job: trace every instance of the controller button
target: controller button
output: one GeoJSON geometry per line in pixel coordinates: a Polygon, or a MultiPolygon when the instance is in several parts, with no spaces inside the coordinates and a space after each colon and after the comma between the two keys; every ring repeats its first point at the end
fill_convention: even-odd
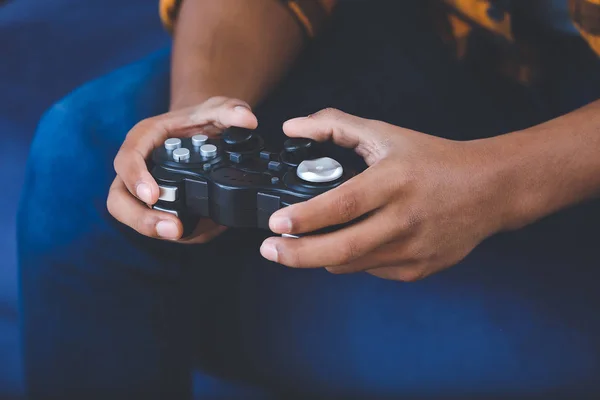
{"type": "Polygon", "coordinates": [[[159,184],[159,200],[170,202],[173,202],[177,200],[177,196],[178,188],[173,186],[160,186],[159,184]]]}
{"type": "Polygon", "coordinates": [[[204,164],[203,165],[203,170],[205,171],[209,171],[211,168],[212,167],[211,164],[207,163],[206,163],[204,164]]]}
{"type": "Polygon", "coordinates": [[[276,155],[268,151],[261,151],[260,154],[260,158],[268,161],[274,158],[275,156],[276,155]]]}
{"type": "Polygon", "coordinates": [[[201,134],[197,134],[199,135],[194,135],[191,140],[194,147],[199,147],[203,145],[207,142],[208,138],[208,136],[201,134]]]}
{"type": "Polygon", "coordinates": [[[200,152],[202,156],[208,158],[212,158],[216,156],[217,154],[217,147],[214,145],[208,144],[204,145],[200,147],[200,152]]]}
{"type": "Polygon", "coordinates": [[[281,236],[282,238],[286,238],[299,239],[300,237],[301,236],[290,234],[282,234],[281,236]]]}
{"type": "Polygon", "coordinates": [[[156,206],[154,206],[153,209],[159,211],[166,212],[175,215],[176,217],[180,217],[179,216],[178,212],[174,210],[170,210],[166,209],[156,206]]]}
{"type": "Polygon", "coordinates": [[[292,138],[284,141],[284,151],[291,153],[304,152],[308,152],[313,145],[313,141],[311,139],[301,138],[292,138]]]}
{"type": "Polygon", "coordinates": [[[236,127],[232,127],[225,131],[222,136],[225,143],[232,146],[242,145],[248,143],[252,140],[253,136],[253,132],[252,130],[236,127]]]}
{"type": "Polygon", "coordinates": [[[282,165],[280,162],[276,161],[270,161],[268,164],[268,169],[274,171],[279,171],[282,169],[282,165]]]}
{"type": "Polygon", "coordinates": [[[299,178],[305,181],[313,183],[325,183],[334,181],[340,178],[343,173],[343,168],[341,164],[335,160],[328,157],[319,158],[319,159],[303,161],[298,167],[296,173],[299,178]]]}
{"type": "Polygon", "coordinates": [[[173,151],[173,156],[174,160],[179,162],[186,161],[190,159],[190,151],[186,148],[178,148],[173,151]]]}
{"type": "Polygon", "coordinates": [[[181,139],[177,138],[170,138],[166,140],[165,139],[164,145],[166,150],[170,150],[171,151],[180,148],[182,143],[181,139]]]}
{"type": "Polygon", "coordinates": [[[271,183],[274,184],[278,184],[280,182],[280,178],[276,177],[272,177],[271,179],[271,183]]]}
{"type": "Polygon", "coordinates": [[[231,162],[236,163],[241,163],[244,159],[245,158],[243,154],[239,153],[230,153],[229,156],[231,162]]]}

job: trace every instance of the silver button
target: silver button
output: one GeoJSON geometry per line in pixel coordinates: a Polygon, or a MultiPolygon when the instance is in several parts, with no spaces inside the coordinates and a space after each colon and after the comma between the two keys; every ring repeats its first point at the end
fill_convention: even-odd
{"type": "Polygon", "coordinates": [[[175,161],[184,161],[189,160],[190,156],[190,151],[186,148],[178,148],[173,151],[173,157],[175,161]]]}
{"type": "Polygon", "coordinates": [[[208,139],[208,136],[201,134],[197,134],[199,135],[194,135],[191,140],[194,147],[199,147],[205,144],[208,139]]]}
{"type": "Polygon", "coordinates": [[[200,152],[203,157],[212,158],[210,157],[215,157],[217,154],[217,147],[214,145],[208,144],[204,145],[200,147],[200,152]]]}
{"type": "Polygon", "coordinates": [[[168,150],[174,150],[180,148],[181,146],[182,141],[178,138],[168,138],[164,143],[165,148],[168,150]]]}
{"type": "Polygon", "coordinates": [[[175,215],[177,218],[178,216],[178,212],[174,210],[170,210],[155,206],[154,205],[153,209],[158,211],[165,212],[175,215]]]}
{"type": "Polygon", "coordinates": [[[343,168],[340,163],[335,160],[327,157],[311,160],[306,160],[300,163],[296,171],[299,178],[305,181],[313,183],[323,183],[335,181],[341,177],[343,173],[343,168]]]}
{"type": "Polygon", "coordinates": [[[171,202],[173,202],[177,200],[177,194],[178,188],[173,186],[160,186],[159,184],[159,189],[160,191],[159,196],[159,200],[171,202]]]}

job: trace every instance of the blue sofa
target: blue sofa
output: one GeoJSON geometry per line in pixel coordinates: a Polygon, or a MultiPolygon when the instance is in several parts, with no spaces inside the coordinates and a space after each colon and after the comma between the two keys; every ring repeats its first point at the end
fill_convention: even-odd
{"type": "Polygon", "coordinates": [[[0,180],[4,186],[0,200],[0,398],[21,398],[23,391],[23,383],[18,326],[16,248],[15,233],[15,218],[29,144],[40,116],[47,107],[83,82],[130,62],[168,44],[170,40],[159,23],[157,0],[88,0],[84,2],[73,0],[10,0],[6,3],[0,2],[0,134],[3,140],[0,149],[0,180]]]}

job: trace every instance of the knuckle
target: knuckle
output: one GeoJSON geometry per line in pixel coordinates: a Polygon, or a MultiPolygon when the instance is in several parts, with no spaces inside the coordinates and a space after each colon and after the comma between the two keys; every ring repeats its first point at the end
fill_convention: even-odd
{"type": "Polygon", "coordinates": [[[419,213],[409,210],[397,209],[399,210],[395,210],[395,217],[397,221],[396,225],[401,232],[415,232],[422,223],[422,218],[419,213]]]}
{"type": "Polygon", "coordinates": [[[155,228],[155,224],[156,220],[154,217],[145,216],[141,216],[138,218],[134,219],[133,223],[131,227],[138,232],[146,236],[150,236],[152,237],[156,236],[155,228]]]}
{"type": "Polygon", "coordinates": [[[228,99],[224,101],[223,105],[228,108],[234,108],[234,107],[242,104],[240,101],[232,98],[228,98],[228,99]]]}
{"type": "Polygon", "coordinates": [[[355,194],[351,193],[343,193],[335,200],[335,205],[337,212],[338,216],[342,218],[344,222],[352,220],[356,215],[358,208],[358,201],[355,194]]]}
{"type": "Polygon", "coordinates": [[[150,129],[156,126],[156,125],[158,121],[158,117],[151,117],[142,120],[135,124],[134,128],[132,129],[143,131],[150,129]]]}
{"type": "Polygon", "coordinates": [[[227,101],[230,98],[223,96],[214,96],[207,99],[203,104],[202,102],[202,106],[205,106],[210,107],[219,105],[227,101]]]}
{"type": "Polygon", "coordinates": [[[285,248],[282,246],[278,246],[279,261],[280,263],[292,268],[299,268],[303,266],[303,262],[301,252],[295,249],[289,248],[285,248]]]}
{"type": "Polygon", "coordinates": [[[337,260],[337,265],[347,264],[356,259],[362,254],[361,250],[360,241],[357,239],[351,239],[347,240],[337,260]]]}
{"type": "MultiPolygon", "coordinates": [[[[404,193],[412,187],[417,180],[415,173],[411,171],[409,166],[401,165],[397,167],[395,176],[393,180],[392,187],[393,192],[400,192],[404,193]]],[[[383,141],[379,144],[380,148],[380,152],[387,153],[389,149],[387,147],[386,141],[383,141]]]]}
{"type": "Polygon", "coordinates": [[[322,118],[326,118],[334,120],[338,120],[341,119],[344,114],[343,112],[335,108],[329,107],[328,107],[310,116],[311,117],[322,118]]]}
{"type": "Polygon", "coordinates": [[[417,262],[421,262],[427,259],[427,255],[428,251],[422,243],[417,240],[411,240],[406,246],[402,255],[402,260],[405,262],[409,262],[413,263],[417,262]]]}

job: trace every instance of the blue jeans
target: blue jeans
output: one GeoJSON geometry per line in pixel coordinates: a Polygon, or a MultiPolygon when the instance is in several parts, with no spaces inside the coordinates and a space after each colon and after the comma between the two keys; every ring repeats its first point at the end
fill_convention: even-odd
{"type": "MultiPolygon", "coordinates": [[[[19,253],[27,385],[32,398],[186,398],[192,395],[192,370],[200,371],[196,392],[207,398],[334,397],[397,398],[578,395],[600,392],[600,258],[597,254],[600,207],[594,202],[568,209],[522,230],[492,237],[454,268],[416,283],[390,282],[362,274],[335,277],[322,270],[292,270],[263,260],[257,249],[268,233],[256,230],[231,230],[207,245],[184,246],[145,238],[112,220],[105,208],[106,193],[114,175],[111,163],[127,131],[139,120],[168,110],[169,51],[165,50],[85,85],[56,104],[42,118],[32,147],[19,216],[19,253]]],[[[573,57],[553,64],[554,84],[538,90],[523,89],[492,75],[476,74],[451,59],[433,33],[423,27],[421,10],[407,11],[401,19],[384,8],[364,10],[358,5],[347,5],[331,31],[304,56],[293,73],[258,111],[260,124],[273,141],[282,141],[281,121],[329,106],[437,135],[463,140],[489,136],[535,124],[599,97],[598,64],[579,40],[564,38],[562,52],[573,57]],[[340,20],[357,17],[373,28],[359,33],[340,20]]],[[[354,156],[340,150],[339,156],[356,163],[354,156]]]]}

